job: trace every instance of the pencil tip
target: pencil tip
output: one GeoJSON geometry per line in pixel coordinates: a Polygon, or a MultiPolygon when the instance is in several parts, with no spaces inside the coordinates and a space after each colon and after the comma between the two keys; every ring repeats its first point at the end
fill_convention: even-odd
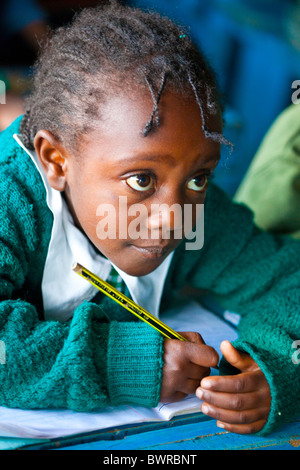
{"type": "Polygon", "coordinates": [[[72,270],[74,270],[77,274],[81,269],[81,265],[79,263],[75,262],[72,264],[72,270]]]}

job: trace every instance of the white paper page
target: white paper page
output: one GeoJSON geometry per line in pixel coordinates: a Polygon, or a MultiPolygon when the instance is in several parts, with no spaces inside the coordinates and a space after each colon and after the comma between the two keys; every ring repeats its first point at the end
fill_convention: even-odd
{"type": "MultiPolygon", "coordinates": [[[[134,423],[171,419],[175,415],[200,411],[201,401],[191,394],[180,402],[165,404],[160,403],[156,408],[152,409],[124,405],[117,407],[109,407],[98,412],[84,413],[79,413],[68,410],[25,410],[0,407],[0,436],[8,437],[54,438],[87,432],[134,423]]],[[[169,313],[160,318],[177,331],[198,331],[202,336],[205,342],[219,351],[220,342],[224,339],[234,340],[237,336],[236,331],[218,317],[204,309],[195,302],[191,302],[183,308],[169,313]]]]}
{"type": "Polygon", "coordinates": [[[162,420],[168,421],[169,420],[176,416],[187,414],[200,412],[200,406],[202,401],[198,399],[195,395],[189,395],[179,402],[171,403],[161,403],[155,408],[162,420]]]}
{"type": "Polygon", "coordinates": [[[53,438],[78,434],[126,424],[158,420],[156,413],[151,409],[140,407],[135,408],[127,405],[116,407],[108,407],[103,410],[87,413],[79,412],[79,413],[68,410],[31,410],[11,409],[0,406],[0,435],[3,437],[42,438],[53,438]]]}

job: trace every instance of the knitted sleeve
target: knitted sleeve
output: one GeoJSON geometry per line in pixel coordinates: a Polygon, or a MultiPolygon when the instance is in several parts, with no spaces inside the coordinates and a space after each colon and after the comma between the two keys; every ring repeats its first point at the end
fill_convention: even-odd
{"type": "MultiPolygon", "coordinates": [[[[190,285],[207,291],[226,309],[239,313],[242,317],[238,329],[240,338],[234,343],[236,347],[249,353],[262,369],[269,383],[272,396],[272,403],[268,421],[260,434],[266,434],[282,423],[300,415],[299,389],[300,385],[299,361],[295,361],[295,348],[300,337],[300,243],[287,237],[274,236],[259,229],[252,223],[252,214],[245,206],[232,203],[222,191],[212,185],[205,206],[205,242],[203,248],[196,257],[194,252],[185,251],[186,279],[190,285]]],[[[232,373],[225,364],[224,359],[221,365],[224,373],[232,373]]]]}
{"type": "MultiPolygon", "coordinates": [[[[13,178],[9,169],[2,169],[0,189],[1,204],[0,211],[0,335],[2,349],[0,368],[0,405],[11,407],[30,408],[68,408],[79,411],[87,411],[104,406],[129,402],[147,406],[155,406],[159,400],[162,364],[162,336],[147,325],[135,322],[127,323],[110,322],[106,313],[100,306],[86,301],[75,310],[72,319],[66,322],[52,321],[42,321],[39,317],[33,293],[39,290],[48,241],[46,234],[46,224],[51,229],[51,224],[45,222],[49,216],[36,204],[28,186],[24,187],[19,181],[16,173],[13,178]]],[[[32,191],[38,192],[38,185],[32,191]]]]}
{"type": "Polygon", "coordinates": [[[0,405],[19,408],[67,408],[77,411],[89,411],[109,405],[129,403],[145,406],[155,406],[159,400],[161,361],[161,338],[146,325],[111,322],[104,322],[105,314],[98,305],[86,302],[76,309],[71,322],[63,323],[52,321],[39,321],[34,307],[21,300],[10,300],[0,303],[1,337],[5,345],[5,363],[0,364],[1,387],[0,392],[0,405]]]}

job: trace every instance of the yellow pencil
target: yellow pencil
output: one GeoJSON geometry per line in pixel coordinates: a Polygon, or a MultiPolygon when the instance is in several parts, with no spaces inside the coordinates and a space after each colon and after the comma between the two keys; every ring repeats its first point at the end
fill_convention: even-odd
{"type": "Polygon", "coordinates": [[[183,341],[188,341],[188,340],[171,328],[148,312],[148,311],[141,307],[132,300],[120,292],[108,283],[100,278],[78,263],[76,263],[71,267],[74,271],[88,281],[105,294],[121,305],[130,312],[160,332],[165,337],[169,339],[177,339],[183,341]]]}

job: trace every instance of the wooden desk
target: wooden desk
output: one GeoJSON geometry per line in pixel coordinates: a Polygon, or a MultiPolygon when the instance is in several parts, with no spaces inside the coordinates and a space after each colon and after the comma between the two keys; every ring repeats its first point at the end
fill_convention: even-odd
{"type": "Polygon", "coordinates": [[[11,439],[0,439],[0,449],[49,450],[99,450],[114,451],[143,450],[156,452],[175,451],[226,450],[300,450],[300,418],[283,426],[275,432],[265,437],[260,437],[253,435],[239,435],[227,432],[217,427],[214,420],[199,414],[177,417],[166,423],[145,423],[136,425],[122,426],[116,429],[108,429],[86,434],[51,440],[11,439]]]}

